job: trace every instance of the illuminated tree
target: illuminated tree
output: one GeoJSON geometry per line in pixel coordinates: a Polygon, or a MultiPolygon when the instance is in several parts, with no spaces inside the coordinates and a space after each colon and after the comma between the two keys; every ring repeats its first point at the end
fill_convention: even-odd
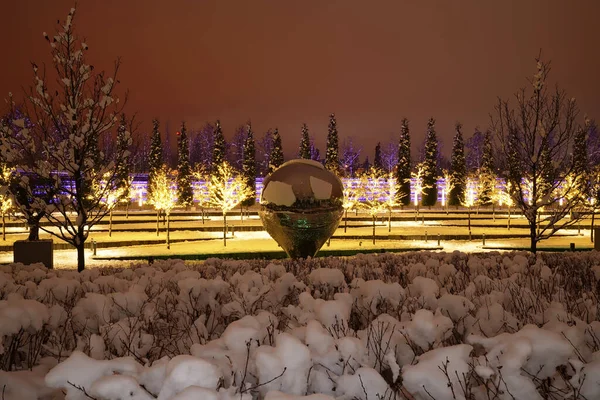
{"type": "Polygon", "coordinates": [[[477,170],[478,180],[477,189],[478,205],[486,206],[492,204],[493,193],[495,189],[496,179],[494,164],[494,158],[490,132],[488,130],[484,136],[483,150],[480,168],[477,170]]]}
{"type": "Polygon", "coordinates": [[[385,205],[388,211],[388,232],[391,232],[391,220],[393,208],[401,204],[401,199],[397,193],[398,189],[398,185],[395,178],[393,173],[388,173],[386,180],[386,190],[385,205]]]}
{"type": "Polygon", "coordinates": [[[341,165],[345,176],[350,178],[355,176],[355,174],[359,167],[359,159],[360,153],[362,149],[355,146],[352,137],[345,139],[342,145],[341,154],[342,154],[341,165]]]}
{"type": "Polygon", "coordinates": [[[154,119],[152,122],[153,126],[151,137],[150,153],[148,163],[149,167],[148,176],[148,182],[147,186],[148,190],[148,196],[152,196],[151,195],[152,180],[154,176],[163,165],[162,144],[159,128],[160,125],[158,120],[154,119]]]}
{"type": "Polygon", "coordinates": [[[475,180],[471,177],[467,177],[466,186],[467,192],[465,193],[465,197],[462,205],[467,208],[468,214],[468,226],[469,238],[471,238],[471,209],[475,204],[475,189],[476,185],[475,180]]]}
{"type": "Polygon", "coordinates": [[[242,172],[247,188],[247,197],[243,200],[241,204],[247,207],[253,205],[256,200],[256,165],[255,144],[250,122],[247,126],[247,135],[243,149],[243,161],[242,172]]]}
{"type": "MultiPolygon", "coordinates": [[[[464,144],[462,132],[462,126],[460,123],[456,123],[455,129],[456,133],[454,137],[449,177],[452,184],[451,190],[446,195],[447,205],[451,205],[455,206],[460,205],[464,202],[466,179],[467,174],[466,169],[466,164],[464,150],[464,144]]],[[[447,181],[445,187],[449,187],[447,181]]]]}
{"type": "Polygon", "coordinates": [[[209,204],[221,210],[223,217],[223,234],[224,246],[226,246],[227,218],[227,212],[231,210],[251,194],[244,177],[236,173],[232,166],[225,161],[217,167],[216,173],[211,174],[211,178],[208,184],[208,188],[209,204]]]}
{"type": "Polygon", "coordinates": [[[154,207],[157,212],[157,218],[156,233],[159,237],[160,216],[161,212],[165,214],[166,218],[166,240],[167,248],[170,249],[170,214],[172,210],[176,205],[177,201],[176,196],[176,192],[174,189],[175,183],[172,177],[173,171],[165,165],[155,174],[152,184],[152,195],[149,201],[154,207]]]}
{"type": "Polygon", "coordinates": [[[269,174],[282,165],[284,161],[284,157],[282,147],[281,136],[280,136],[277,128],[275,128],[273,135],[273,146],[270,154],[269,161],[269,165],[268,172],[269,174]]]}
{"type": "Polygon", "coordinates": [[[398,143],[392,140],[388,142],[382,146],[381,155],[383,168],[386,174],[390,173],[394,173],[395,168],[398,163],[398,143]]]}
{"type": "Polygon", "coordinates": [[[338,135],[336,118],[334,113],[331,113],[329,122],[326,149],[325,168],[334,173],[339,175],[339,167],[338,144],[338,135]]]}
{"type": "Polygon", "coordinates": [[[192,175],[189,160],[189,145],[185,123],[184,121],[179,132],[178,130],[178,153],[177,176],[177,185],[178,203],[183,206],[187,207],[193,203],[193,192],[191,184],[192,175]]]}
{"type": "Polygon", "coordinates": [[[493,194],[493,201],[501,207],[505,205],[507,208],[508,214],[507,225],[507,229],[510,230],[511,226],[511,208],[514,204],[513,197],[513,193],[510,182],[507,182],[503,188],[495,190],[493,194]]]}
{"type": "Polygon", "coordinates": [[[300,145],[299,150],[298,157],[302,159],[311,159],[311,146],[308,128],[307,124],[303,122],[302,129],[302,133],[300,145]]]}
{"type": "Polygon", "coordinates": [[[423,186],[422,205],[431,207],[437,203],[437,187],[436,182],[438,175],[438,143],[435,128],[435,120],[431,117],[428,122],[427,133],[425,145],[425,158],[423,164],[422,178],[423,180],[423,186]]]}
{"type": "Polygon", "coordinates": [[[375,244],[376,235],[375,237],[376,221],[377,215],[387,209],[386,199],[387,193],[386,194],[387,186],[386,179],[379,177],[372,169],[371,172],[363,174],[360,179],[360,183],[362,188],[364,199],[359,205],[366,210],[372,218],[373,229],[372,232],[372,242],[375,244]]]}
{"type": "MultiPolygon", "coordinates": [[[[442,177],[441,177],[444,181],[444,187],[442,191],[442,207],[445,207],[447,215],[448,213],[448,207],[451,199],[456,186],[454,179],[454,175],[449,170],[443,170],[442,173],[442,177]]],[[[462,193],[464,197],[464,189],[462,193]]]]}
{"type": "Polygon", "coordinates": [[[401,132],[398,147],[398,160],[396,172],[396,181],[399,185],[398,192],[398,198],[402,205],[410,205],[411,185],[411,155],[410,151],[411,151],[409,127],[407,118],[403,118],[401,128],[401,132]]]}
{"type": "Polygon", "coordinates": [[[410,174],[414,183],[412,197],[413,195],[413,203],[417,210],[419,204],[418,200],[419,196],[423,196],[425,192],[428,187],[424,179],[425,167],[424,163],[420,163],[415,167],[415,171],[410,174]]]}
{"type": "MultiPolygon", "coordinates": [[[[19,163],[21,188],[32,183],[31,176],[39,178],[55,188],[50,201],[45,204],[40,203],[41,197],[29,190],[25,197],[31,192],[37,198],[33,203],[25,200],[32,207],[43,207],[44,216],[57,230],[39,226],[43,230],[77,248],[78,271],[85,269],[85,242],[93,226],[105,217],[109,210],[102,202],[106,193],[94,193],[93,186],[108,173],[107,187],[111,187],[118,180],[117,172],[129,156],[129,151],[118,147],[110,156],[99,151],[98,140],[115,126],[122,111],[122,107],[115,95],[119,65],[117,60],[113,73],[109,75],[95,70],[86,61],[87,45],[76,37],[73,26],[75,11],[73,7],[55,36],[44,35],[50,47],[53,71],[41,70],[32,62],[34,77],[33,86],[27,96],[27,108],[25,112],[33,126],[8,135],[2,143],[2,153],[8,163],[19,163]],[[34,154],[38,157],[32,162],[26,162],[27,154],[34,154]]],[[[15,200],[23,206],[21,192],[13,193],[15,200]]],[[[125,136],[130,145],[130,136],[127,131],[125,136]]]]}
{"type": "Polygon", "coordinates": [[[205,222],[205,208],[210,205],[209,200],[208,186],[208,182],[210,179],[210,175],[207,169],[201,165],[199,165],[193,170],[193,175],[196,181],[193,187],[194,195],[194,200],[198,206],[201,210],[201,216],[203,225],[205,222]]]}
{"type": "MultiPolygon", "coordinates": [[[[560,205],[555,195],[557,189],[573,171],[575,165],[571,154],[578,127],[577,120],[578,111],[575,100],[566,96],[565,92],[559,89],[548,89],[547,78],[550,68],[549,64],[541,61],[538,56],[536,72],[531,80],[532,90],[521,89],[516,95],[516,106],[505,100],[499,100],[492,118],[492,123],[501,145],[500,151],[506,159],[507,170],[505,176],[506,182],[510,182],[514,194],[515,206],[520,209],[529,223],[531,251],[536,252],[539,241],[550,237],[559,230],[576,224],[581,217],[581,213],[577,213],[577,218],[564,218],[581,205],[581,201],[568,201],[560,205]],[[543,216],[540,212],[541,208],[547,211],[543,216]]],[[[576,190],[574,186],[568,190],[576,190]]]]}
{"type": "Polygon", "coordinates": [[[108,179],[108,174],[105,174],[105,177],[93,187],[95,192],[104,193],[104,197],[102,199],[103,204],[107,207],[109,216],[109,237],[111,237],[112,233],[113,211],[119,202],[126,198],[125,187],[119,182],[111,186],[108,186],[107,177],[108,179]]]}
{"type": "Polygon", "coordinates": [[[363,192],[363,188],[360,180],[350,178],[342,179],[343,187],[344,200],[342,205],[344,209],[344,232],[347,233],[348,210],[356,209],[359,204],[359,201],[362,196],[363,192]]]}

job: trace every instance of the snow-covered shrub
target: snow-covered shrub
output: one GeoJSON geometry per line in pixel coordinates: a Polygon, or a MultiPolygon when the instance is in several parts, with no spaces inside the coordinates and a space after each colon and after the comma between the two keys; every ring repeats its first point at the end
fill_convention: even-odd
{"type": "Polygon", "coordinates": [[[185,263],[179,260],[156,261],[152,266],[132,263],[128,268],[102,268],[76,272],[15,264],[0,267],[0,326],[3,368],[17,370],[0,374],[7,399],[61,398],[56,390],[63,390],[69,399],[118,399],[125,392],[133,399],[328,399],[368,399],[385,398],[443,399],[596,398],[600,376],[600,325],[598,318],[599,253],[554,254],[501,253],[477,254],[416,252],[403,254],[361,255],[349,258],[314,258],[306,260],[242,261],[212,259],[201,263],[185,263]]]}

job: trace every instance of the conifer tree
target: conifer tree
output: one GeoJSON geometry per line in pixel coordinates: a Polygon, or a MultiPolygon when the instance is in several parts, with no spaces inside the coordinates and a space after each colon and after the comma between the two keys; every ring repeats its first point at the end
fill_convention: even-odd
{"type": "Polygon", "coordinates": [[[381,144],[382,143],[378,142],[375,148],[374,162],[373,163],[374,172],[377,176],[381,176],[383,172],[383,167],[381,151],[381,144]]]}
{"type": "Polygon", "coordinates": [[[247,125],[247,135],[243,149],[243,158],[242,173],[246,186],[249,190],[249,195],[242,203],[242,205],[247,206],[253,205],[255,203],[256,193],[256,159],[255,144],[250,122],[247,125]]]}
{"type": "Polygon", "coordinates": [[[178,203],[186,207],[192,204],[193,200],[193,192],[191,183],[192,177],[191,169],[189,161],[189,144],[185,122],[183,122],[180,130],[178,133],[178,146],[177,183],[178,203]]]}
{"type": "Polygon", "coordinates": [[[299,151],[298,156],[298,158],[305,159],[311,159],[311,146],[308,128],[306,123],[303,123],[302,128],[302,134],[299,151]]]}
{"type": "Polygon", "coordinates": [[[330,116],[328,131],[326,151],[325,168],[337,174],[339,173],[338,139],[337,124],[334,112],[330,116]]]}
{"type": "Polygon", "coordinates": [[[494,158],[490,132],[486,131],[484,135],[484,140],[482,153],[481,166],[478,172],[479,178],[478,199],[478,203],[485,206],[491,204],[496,180],[494,169],[494,158]]]}
{"type": "Polygon", "coordinates": [[[396,181],[398,186],[397,199],[402,205],[410,205],[411,192],[410,190],[411,186],[410,182],[411,176],[411,156],[410,152],[411,150],[409,126],[409,122],[407,118],[403,118],[401,128],[401,132],[398,147],[398,161],[396,171],[396,181]]]}
{"type": "Polygon", "coordinates": [[[156,118],[152,121],[153,127],[151,138],[150,151],[148,165],[149,165],[147,190],[148,194],[148,200],[152,195],[152,180],[155,175],[161,168],[163,164],[163,155],[161,138],[159,128],[159,122],[156,118]]]}
{"type": "Polygon", "coordinates": [[[453,142],[453,147],[452,151],[450,172],[449,176],[451,181],[452,187],[449,194],[448,204],[457,206],[463,204],[466,188],[466,181],[467,177],[466,170],[466,164],[464,148],[464,141],[462,133],[462,124],[456,123],[455,129],[456,131],[453,142]]]}
{"type": "Polygon", "coordinates": [[[218,173],[218,168],[226,159],[226,144],[225,139],[223,135],[221,125],[219,120],[217,120],[215,125],[214,132],[214,144],[212,158],[212,173],[218,173]]]}
{"type": "Polygon", "coordinates": [[[587,133],[590,122],[586,118],[584,126],[579,128],[576,132],[573,143],[573,168],[572,175],[574,178],[575,192],[586,200],[591,195],[589,182],[590,174],[590,169],[588,161],[588,142],[587,133]]]}
{"type": "Polygon", "coordinates": [[[273,145],[270,156],[269,166],[268,173],[271,173],[281,165],[283,164],[284,160],[284,156],[283,154],[281,138],[276,127],[273,133],[273,145]]]}
{"type": "Polygon", "coordinates": [[[425,145],[425,154],[423,176],[423,187],[422,206],[433,206],[437,201],[437,187],[436,183],[438,174],[437,168],[438,156],[438,143],[435,128],[435,120],[431,117],[428,122],[426,142],[425,145]]]}

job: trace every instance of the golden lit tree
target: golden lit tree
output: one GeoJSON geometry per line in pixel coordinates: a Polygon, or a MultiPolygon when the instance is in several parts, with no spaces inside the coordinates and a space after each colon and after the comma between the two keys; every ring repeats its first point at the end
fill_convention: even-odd
{"type": "Polygon", "coordinates": [[[370,173],[366,173],[361,176],[360,182],[363,192],[364,199],[359,205],[366,210],[371,215],[373,227],[372,236],[373,245],[375,242],[375,237],[376,221],[377,215],[387,209],[386,199],[387,193],[387,183],[385,178],[379,177],[376,171],[372,170],[370,173]]]}
{"type": "Polygon", "coordinates": [[[155,172],[151,184],[151,196],[149,201],[154,207],[157,212],[157,236],[159,235],[160,213],[164,212],[166,219],[166,232],[167,236],[166,240],[167,248],[170,249],[170,235],[169,231],[170,223],[170,214],[172,210],[176,205],[176,190],[174,189],[175,183],[172,174],[172,170],[166,166],[163,165],[161,169],[155,172]]]}
{"type": "Polygon", "coordinates": [[[388,174],[386,181],[386,193],[385,206],[388,211],[388,232],[391,232],[391,220],[393,208],[398,206],[402,204],[401,202],[404,195],[398,191],[398,187],[397,183],[396,178],[393,173],[388,174]]]}
{"type": "Polygon", "coordinates": [[[342,205],[344,209],[344,232],[348,231],[347,230],[347,222],[348,218],[347,215],[349,210],[356,209],[359,203],[359,200],[362,194],[362,186],[360,180],[352,178],[342,178],[343,188],[344,200],[342,205]]]}
{"type": "Polygon", "coordinates": [[[420,195],[422,197],[426,190],[430,188],[430,185],[426,184],[424,180],[425,167],[424,163],[420,163],[416,165],[415,170],[410,174],[414,182],[413,189],[413,203],[418,214],[419,201],[418,200],[420,195]]]}
{"type": "Polygon", "coordinates": [[[510,182],[506,182],[503,188],[496,188],[493,193],[492,200],[494,204],[497,203],[499,207],[506,206],[508,213],[507,225],[507,229],[510,230],[511,226],[511,208],[514,204],[513,196],[512,191],[511,184],[510,182]]]}
{"type": "Polygon", "coordinates": [[[471,177],[467,177],[466,183],[466,187],[467,191],[464,198],[463,206],[467,207],[468,215],[468,224],[469,238],[471,235],[471,209],[475,203],[475,196],[476,184],[475,180],[471,177]]]}
{"type": "Polygon", "coordinates": [[[202,222],[204,225],[205,219],[205,208],[210,205],[209,201],[208,184],[210,177],[209,171],[202,165],[198,165],[192,172],[195,182],[193,186],[193,197],[194,201],[200,209],[201,213],[202,222]]]}
{"type": "Polygon", "coordinates": [[[94,185],[94,191],[104,193],[104,196],[101,201],[108,210],[109,218],[109,237],[111,237],[112,233],[113,211],[119,202],[126,198],[126,189],[124,186],[108,185],[106,180],[104,179],[94,185]]]}
{"type": "Polygon", "coordinates": [[[221,210],[223,217],[223,236],[224,246],[226,246],[227,222],[227,212],[236,207],[239,203],[253,194],[253,190],[246,185],[244,177],[237,173],[233,167],[228,162],[224,162],[216,167],[216,173],[211,174],[211,178],[208,184],[208,203],[212,206],[221,210]]]}
{"type": "Polygon", "coordinates": [[[455,183],[453,178],[453,174],[445,168],[442,172],[442,177],[441,177],[444,181],[444,187],[442,191],[442,205],[446,210],[446,214],[448,214],[448,209],[449,201],[451,194],[455,187],[455,183]]]}

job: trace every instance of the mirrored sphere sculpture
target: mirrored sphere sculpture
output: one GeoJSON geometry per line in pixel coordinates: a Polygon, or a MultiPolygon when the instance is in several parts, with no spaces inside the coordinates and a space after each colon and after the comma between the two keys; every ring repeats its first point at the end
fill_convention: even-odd
{"type": "Polygon", "coordinates": [[[322,164],[311,160],[299,159],[289,161],[283,164],[263,181],[263,189],[260,201],[261,205],[260,216],[266,230],[286,252],[290,258],[304,258],[315,255],[326,241],[331,237],[339,225],[343,211],[343,184],[337,176],[324,168],[322,164]]]}

